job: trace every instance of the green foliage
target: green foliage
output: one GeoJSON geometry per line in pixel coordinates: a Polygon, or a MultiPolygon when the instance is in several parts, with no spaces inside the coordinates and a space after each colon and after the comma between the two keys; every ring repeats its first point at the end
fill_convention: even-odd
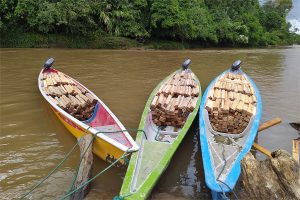
{"type": "Polygon", "coordinates": [[[126,36],[136,38],[142,37],[141,38],[150,36],[145,27],[145,25],[143,22],[143,12],[147,7],[147,0],[137,0],[133,1],[123,0],[103,0],[105,1],[94,2],[94,14],[96,14],[97,18],[100,22],[100,26],[110,34],[117,36],[126,36]]]}
{"type": "Polygon", "coordinates": [[[37,0],[19,0],[17,5],[14,11],[14,15],[19,24],[22,26],[24,30],[36,32],[47,33],[61,32],[69,34],[85,34],[95,27],[95,23],[90,17],[91,8],[89,4],[86,4],[86,1],[82,0],[65,0],[57,1],[37,0]]]}
{"type": "Polygon", "coordinates": [[[185,39],[192,40],[198,39],[215,41],[217,40],[215,32],[215,28],[213,20],[203,2],[198,0],[192,0],[194,1],[186,0],[181,1],[175,0],[157,0],[153,2],[150,10],[151,14],[151,27],[153,31],[153,35],[158,37],[169,38],[167,37],[175,38],[183,40],[185,39]]]}
{"type": "Polygon", "coordinates": [[[14,32],[14,37],[8,39],[16,42],[1,42],[2,47],[5,44],[30,47],[43,46],[50,46],[57,42],[59,46],[91,48],[129,48],[138,44],[131,39],[142,42],[153,41],[150,46],[154,48],[174,49],[191,48],[193,43],[197,46],[260,46],[290,44],[297,41],[297,37],[289,32],[289,25],[284,18],[292,7],[292,0],[268,0],[261,6],[257,0],[140,0],[21,0],[0,0],[0,30],[3,35],[8,35],[14,32]],[[159,45],[163,40],[167,41],[159,45]]]}
{"type": "Polygon", "coordinates": [[[57,34],[52,34],[30,33],[25,33],[19,30],[10,31],[0,32],[1,36],[0,47],[15,47],[20,48],[18,47],[43,48],[48,48],[52,47],[63,48],[94,48],[117,49],[122,49],[135,48],[140,46],[140,44],[134,40],[128,38],[120,37],[102,37],[97,35],[85,36],[87,37],[65,35],[57,34]]]}

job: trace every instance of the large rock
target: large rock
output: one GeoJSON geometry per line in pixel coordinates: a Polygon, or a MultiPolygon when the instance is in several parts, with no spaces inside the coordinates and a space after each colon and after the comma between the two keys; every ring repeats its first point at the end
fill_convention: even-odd
{"type": "MultiPolygon", "coordinates": [[[[251,153],[248,153],[244,158],[241,163],[242,170],[241,181],[241,185],[244,189],[242,190],[247,193],[247,196],[251,199],[288,199],[286,200],[295,199],[300,199],[300,175],[299,164],[293,159],[289,153],[283,150],[279,150],[272,153],[273,158],[262,161],[257,161],[251,153]]],[[[241,195],[244,196],[245,194],[241,195]]]]}

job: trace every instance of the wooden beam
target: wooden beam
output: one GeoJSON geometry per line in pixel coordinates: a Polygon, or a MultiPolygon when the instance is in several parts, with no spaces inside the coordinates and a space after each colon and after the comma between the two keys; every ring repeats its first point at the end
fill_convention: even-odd
{"type": "MultiPolygon", "coordinates": [[[[268,121],[264,123],[259,126],[258,131],[259,132],[282,122],[281,118],[275,118],[273,119],[268,121]]],[[[269,157],[272,158],[271,153],[270,151],[263,147],[258,144],[257,141],[258,136],[256,136],[255,141],[252,146],[257,150],[269,157]]]]}
{"type": "Polygon", "coordinates": [[[271,152],[258,144],[255,142],[254,141],[253,146],[254,148],[267,156],[271,158],[272,158],[271,152]]]}
{"type": "Polygon", "coordinates": [[[259,126],[258,131],[259,132],[268,128],[275,125],[280,123],[282,122],[281,118],[275,118],[271,120],[264,123],[259,126]]]}
{"type": "MultiPolygon", "coordinates": [[[[91,134],[86,134],[79,138],[78,139],[80,151],[80,156],[82,160],[78,171],[78,175],[74,185],[74,189],[78,187],[91,178],[92,172],[93,157],[92,150],[92,143],[90,146],[90,142],[91,144],[93,138],[91,134]]],[[[88,184],[80,190],[72,195],[70,198],[72,200],[83,200],[90,190],[90,184],[88,184]]]]}
{"type": "Polygon", "coordinates": [[[297,162],[298,164],[299,162],[299,140],[297,139],[293,139],[292,142],[293,145],[292,150],[292,156],[297,162]]]}

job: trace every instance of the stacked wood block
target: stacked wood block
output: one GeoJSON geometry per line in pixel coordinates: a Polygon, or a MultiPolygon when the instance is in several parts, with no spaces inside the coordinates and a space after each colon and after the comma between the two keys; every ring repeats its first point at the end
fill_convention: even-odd
{"type": "Polygon", "coordinates": [[[244,76],[240,74],[230,73],[224,74],[224,76],[217,80],[213,88],[209,92],[207,102],[205,107],[209,114],[209,119],[213,129],[216,131],[225,133],[238,134],[244,131],[248,124],[251,118],[256,112],[256,98],[254,90],[252,86],[248,80],[244,76]]]}
{"type": "Polygon", "coordinates": [[[42,80],[43,84],[43,89],[50,99],[57,105],[70,114],[74,117],[82,121],[89,119],[92,116],[94,108],[97,102],[97,101],[87,90],[67,76],[60,72],[56,73],[57,72],[48,72],[43,74],[42,80]]]}
{"type": "Polygon", "coordinates": [[[179,128],[183,127],[189,114],[193,111],[196,106],[198,98],[200,88],[196,82],[195,75],[188,70],[178,72],[174,75],[160,87],[156,95],[152,101],[151,106],[152,119],[154,123],[158,126],[171,126],[179,128]]]}

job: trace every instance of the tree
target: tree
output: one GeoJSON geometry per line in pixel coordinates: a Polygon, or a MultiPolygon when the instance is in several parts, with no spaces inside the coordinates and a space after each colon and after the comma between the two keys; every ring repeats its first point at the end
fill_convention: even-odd
{"type": "Polygon", "coordinates": [[[105,0],[94,3],[97,6],[96,11],[96,15],[98,15],[100,23],[104,29],[109,33],[116,36],[126,36],[136,38],[141,38],[150,36],[146,28],[144,21],[143,11],[147,8],[147,0],[136,0],[132,1],[124,0],[115,0],[111,1],[109,0],[105,0]]]}
{"type": "Polygon", "coordinates": [[[51,33],[55,32],[62,33],[81,34],[85,34],[95,28],[95,23],[90,17],[91,8],[89,4],[86,4],[86,1],[82,0],[63,0],[56,2],[51,2],[44,0],[19,0],[14,13],[18,20],[18,24],[24,24],[23,29],[27,30],[36,31],[44,33],[51,33]]]}
{"type": "Polygon", "coordinates": [[[158,37],[171,38],[177,38],[182,40],[186,39],[191,40],[200,39],[206,41],[206,40],[215,41],[217,40],[215,32],[215,27],[210,14],[208,10],[203,1],[195,0],[191,1],[185,0],[181,1],[175,0],[155,0],[151,5],[151,27],[154,35],[158,37]]]}

